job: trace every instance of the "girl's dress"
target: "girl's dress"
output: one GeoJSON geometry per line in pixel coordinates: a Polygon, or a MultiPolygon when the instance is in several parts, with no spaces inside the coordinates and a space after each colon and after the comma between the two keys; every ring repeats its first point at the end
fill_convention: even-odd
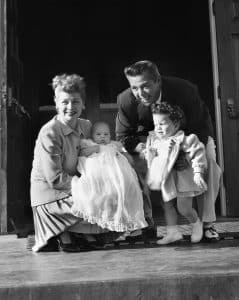
{"type": "Polygon", "coordinates": [[[154,131],[150,132],[146,143],[146,149],[145,154],[148,166],[147,183],[151,190],[161,190],[163,200],[166,202],[178,197],[193,197],[202,194],[206,190],[201,188],[194,182],[193,177],[194,173],[199,172],[205,174],[207,167],[207,162],[204,145],[199,140],[196,135],[192,134],[188,136],[185,136],[184,132],[180,130],[173,136],[161,140],[154,131]],[[178,171],[173,168],[180,151],[186,152],[186,157],[189,163],[189,167],[182,171],[178,171]]]}
{"type": "MultiPolygon", "coordinates": [[[[119,151],[117,142],[112,142],[106,145],[99,145],[100,149],[99,153],[95,153],[88,157],[79,156],[77,169],[81,173],[81,177],[74,177],[72,181],[72,192],[73,200],[72,213],[93,224],[97,223],[100,227],[119,232],[130,231],[143,228],[148,225],[144,218],[143,201],[142,192],[140,188],[137,176],[134,170],[129,163],[126,157],[119,151]]],[[[85,140],[83,144],[93,145],[97,145],[90,140],[85,140]]]]}

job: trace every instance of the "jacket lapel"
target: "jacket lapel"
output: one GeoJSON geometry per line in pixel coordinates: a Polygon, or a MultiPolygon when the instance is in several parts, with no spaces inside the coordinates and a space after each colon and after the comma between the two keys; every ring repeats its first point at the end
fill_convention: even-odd
{"type": "Polygon", "coordinates": [[[153,121],[151,108],[150,106],[146,106],[141,103],[140,102],[137,108],[138,109],[139,123],[149,128],[151,128],[153,125],[153,121]]]}

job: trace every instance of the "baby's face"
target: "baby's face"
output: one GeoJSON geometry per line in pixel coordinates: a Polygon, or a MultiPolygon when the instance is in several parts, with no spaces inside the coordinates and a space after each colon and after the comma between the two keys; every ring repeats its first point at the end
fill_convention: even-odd
{"type": "Polygon", "coordinates": [[[110,143],[111,136],[110,135],[110,131],[109,127],[105,124],[100,124],[102,125],[97,126],[94,131],[92,136],[95,143],[96,142],[98,144],[106,144],[110,143]]]}
{"type": "Polygon", "coordinates": [[[179,127],[178,123],[174,123],[169,117],[167,114],[153,114],[154,130],[160,138],[166,138],[172,136],[178,131],[179,127]]]}

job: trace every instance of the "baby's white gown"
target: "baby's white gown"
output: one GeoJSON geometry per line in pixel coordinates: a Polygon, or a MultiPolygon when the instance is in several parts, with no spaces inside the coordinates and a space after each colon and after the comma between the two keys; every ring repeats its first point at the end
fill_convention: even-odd
{"type": "Polygon", "coordinates": [[[88,157],[79,157],[77,169],[81,174],[81,178],[74,176],[72,180],[72,189],[73,203],[72,210],[74,214],[93,224],[97,223],[100,227],[119,232],[130,231],[143,228],[148,225],[144,218],[143,201],[142,192],[140,188],[137,176],[134,170],[129,163],[126,157],[119,152],[114,144],[112,143],[106,145],[100,145],[100,153],[95,153],[88,157]]]}

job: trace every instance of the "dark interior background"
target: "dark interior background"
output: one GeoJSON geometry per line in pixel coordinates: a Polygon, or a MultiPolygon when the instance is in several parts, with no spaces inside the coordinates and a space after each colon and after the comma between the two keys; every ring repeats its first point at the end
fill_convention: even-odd
{"type": "Polygon", "coordinates": [[[157,8],[154,0],[148,0],[144,2],[133,0],[128,1],[116,0],[89,1],[73,0],[47,0],[37,1],[25,0],[20,2],[19,26],[20,54],[24,67],[26,78],[28,73],[36,78],[40,106],[52,104],[52,94],[49,84],[55,74],[65,72],[75,72],[84,76],[87,82],[96,84],[99,91],[100,102],[115,102],[117,94],[128,86],[123,74],[123,68],[130,63],[143,59],[149,59],[155,61],[158,65],[162,74],[178,76],[192,81],[198,84],[202,96],[209,105],[213,114],[212,80],[208,4],[206,0],[200,1],[183,0],[179,1],[157,1],[157,8]]]}

